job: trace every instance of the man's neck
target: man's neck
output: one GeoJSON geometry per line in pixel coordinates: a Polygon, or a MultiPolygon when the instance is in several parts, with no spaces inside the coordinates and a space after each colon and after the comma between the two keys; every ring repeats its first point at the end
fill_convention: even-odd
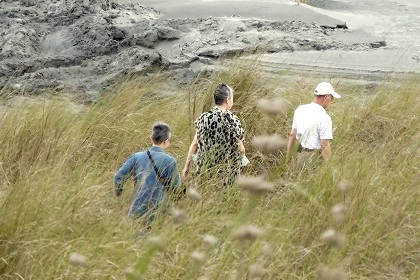
{"type": "Polygon", "coordinates": [[[313,103],[317,104],[324,108],[325,110],[326,108],[324,106],[323,102],[317,98],[316,97],[313,101],[313,103]]]}
{"type": "Polygon", "coordinates": [[[224,104],[220,105],[215,106],[220,109],[222,112],[226,112],[227,110],[227,106],[224,104]]]}

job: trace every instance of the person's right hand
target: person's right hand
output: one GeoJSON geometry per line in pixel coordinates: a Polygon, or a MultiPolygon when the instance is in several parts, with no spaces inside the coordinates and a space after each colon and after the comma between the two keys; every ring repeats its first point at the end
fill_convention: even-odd
{"type": "Polygon", "coordinates": [[[184,181],[187,177],[189,173],[189,166],[185,166],[183,170],[182,171],[182,178],[184,181]]]}

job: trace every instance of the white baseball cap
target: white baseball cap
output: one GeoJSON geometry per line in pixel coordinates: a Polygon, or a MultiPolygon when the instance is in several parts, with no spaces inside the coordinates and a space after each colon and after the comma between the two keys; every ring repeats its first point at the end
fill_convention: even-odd
{"type": "Polygon", "coordinates": [[[341,98],[341,95],[336,92],[331,84],[326,82],[320,82],[315,89],[315,95],[331,95],[335,98],[341,98]]]}

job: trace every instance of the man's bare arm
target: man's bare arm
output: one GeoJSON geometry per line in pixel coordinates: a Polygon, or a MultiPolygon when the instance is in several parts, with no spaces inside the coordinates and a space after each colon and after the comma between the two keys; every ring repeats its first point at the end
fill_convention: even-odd
{"type": "Polygon", "coordinates": [[[322,157],[326,160],[328,160],[331,156],[330,140],[328,139],[322,139],[321,142],[321,151],[322,157]]]}
{"type": "Polygon", "coordinates": [[[297,132],[296,129],[292,128],[289,134],[289,137],[287,151],[287,157],[289,160],[292,154],[293,148],[296,141],[296,136],[297,132]]]}
{"type": "Polygon", "coordinates": [[[189,167],[192,160],[193,154],[195,154],[198,148],[198,146],[197,133],[196,133],[193,139],[189,150],[184,168],[182,172],[182,177],[184,180],[187,176],[189,172],[189,167]]]}

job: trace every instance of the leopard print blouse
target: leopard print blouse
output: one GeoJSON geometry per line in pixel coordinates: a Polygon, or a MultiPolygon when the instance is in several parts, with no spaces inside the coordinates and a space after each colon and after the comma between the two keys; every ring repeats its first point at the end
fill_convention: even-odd
{"type": "Polygon", "coordinates": [[[218,172],[220,176],[227,176],[230,184],[240,172],[241,160],[239,152],[237,139],[244,140],[244,132],[239,118],[229,111],[224,112],[217,107],[215,107],[208,112],[202,113],[195,122],[197,133],[198,148],[197,153],[197,172],[200,173],[205,170],[220,165],[224,165],[218,172]]]}

